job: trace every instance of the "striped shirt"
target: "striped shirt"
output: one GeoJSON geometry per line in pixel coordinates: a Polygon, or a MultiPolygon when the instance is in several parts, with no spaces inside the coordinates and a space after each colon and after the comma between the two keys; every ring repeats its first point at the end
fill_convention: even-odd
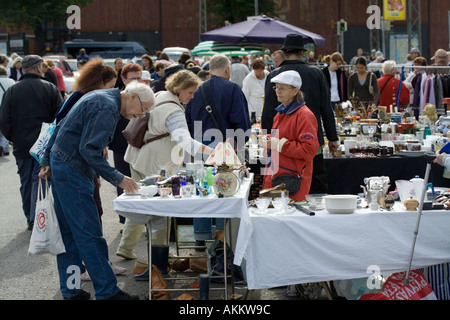
{"type": "Polygon", "coordinates": [[[167,117],[166,122],[166,126],[170,133],[173,141],[174,141],[187,152],[192,156],[201,150],[203,144],[193,139],[192,138],[188,129],[185,114],[180,110],[172,113],[167,117]]]}

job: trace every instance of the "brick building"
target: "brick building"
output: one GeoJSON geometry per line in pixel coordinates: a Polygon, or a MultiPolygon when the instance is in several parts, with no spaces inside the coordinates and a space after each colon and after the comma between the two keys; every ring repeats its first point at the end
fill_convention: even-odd
{"type": "MultiPolygon", "coordinates": [[[[65,16],[59,21],[51,23],[46,23],[47,31],[47,47],[49,52],[57,52],[61,47],[64,41],[75,38],[102,40],[124,40],[141,42],[151,52],[170,46],[178,46],[192,48],[199,42],[199,0],[96,0],[82,9],[81,24],[81,30],[68,30],[65,26],[65,16]]],[[[357,48],[361,47],[366,51],[370,51],[369,30],[365,24],[369,16],[366,12],[367,8],[372,1],[366,0],[274,0],[279,6],[278,19],[321,35],[327,39],[327,45],[316,47],[316,53],[324,55],[336,51],[338,42],[334,22],[340,19],[345,19],[348,23],[348,30],[345,34],[345,57],[347,61],[355,54],[357,48]]],[[[429,0],[421,2],[422,50],[425,57],[430,58],[438,48],[449,49],[449,21],[450,1],[429,0]]],[[[407,25],[405,21],[391,23],[392,27],[386,34],[386,52],[389,48],[391,34],[407,34],[407,25]]],[[[37,46],[32,39],[28,40],[27,53],[33,53],[37,52],[37,46]]]]}

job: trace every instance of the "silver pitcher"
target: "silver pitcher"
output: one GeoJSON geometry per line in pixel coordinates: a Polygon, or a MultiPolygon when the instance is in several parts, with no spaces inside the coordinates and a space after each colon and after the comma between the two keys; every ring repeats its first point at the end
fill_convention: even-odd
{"type": "Polygon", "coordinates": [[[368,205],[373,202],[371,201],[376,199],[377,204],[381,204],[381,199],[385,197],[389,189],[390,185],[390,181],[389,177],[383,176],[379,177],[364,178],[364,182],[365,186],[361,185],[361,188],[363,188],[365,197],[368,205]]]}

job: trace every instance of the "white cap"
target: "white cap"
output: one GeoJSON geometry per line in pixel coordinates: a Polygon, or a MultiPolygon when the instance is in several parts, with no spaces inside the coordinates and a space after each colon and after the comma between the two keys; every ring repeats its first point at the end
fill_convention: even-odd
{"type": "Polygon", "coordinates": [[[141,80],[147,80],[151,81],[152,80],[149,71],[145,70],[142,71],[141,80]]]}
{"type": "Polygon", "coordinates": [[[298,72],[293,70],[289,70],[289,71],[282,72],[272,79],[271,80],[272,83],[288,84],[298,88],[301,88],[302,84],[302,80],[298,72]]]}

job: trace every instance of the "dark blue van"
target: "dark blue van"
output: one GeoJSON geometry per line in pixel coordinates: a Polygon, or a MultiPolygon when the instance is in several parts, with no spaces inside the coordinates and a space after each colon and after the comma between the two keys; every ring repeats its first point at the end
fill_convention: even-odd
{"type": "Polygon", "coordinates": [[[131,59],[135,57],[139,57],[149,52],[139,43],[131,41],[99,41],[80,39],[75,40],[64,43],[64,54],[73,56],[76,59],[79,55],[79,50],[83,48],[86,50],[86,54],[90,57],[115,58],[119,57],[131,59]]]}

